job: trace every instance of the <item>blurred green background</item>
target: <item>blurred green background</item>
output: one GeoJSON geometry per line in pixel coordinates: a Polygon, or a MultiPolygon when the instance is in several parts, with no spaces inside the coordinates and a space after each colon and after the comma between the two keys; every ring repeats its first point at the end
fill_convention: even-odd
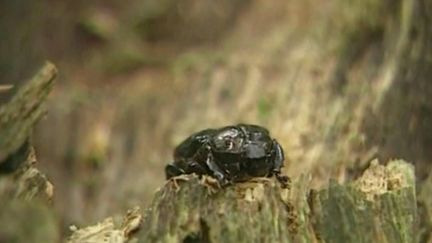
{"type": "MultiPolygon", "coordinates": [[[[293,176],[311,172],[314,186],[320,186],[332,177],[342,181],[352,177],[374,157],[386,159],[401,157],[419,164],[419,168],[431,160],[431,86],[426,84],[432,57],[429,46],[420,46],[430,40],[429,22],[416,23],[409,11],[417,11],[428,16],[430,4],[424,1],[419,5],[410,0],[392,1],[379,1],[247,0],[160,0],[90,1],[18,0],[0,2],[0,84],[14,84],[17,88],[47,59],[55,63],[60,71],[57,84],[49,100],[48,114],[35,130],[33,139],[39,160],[39,169],[48,175],[55,187],[54,204],[64,225],[89,223],[123,211],[135,205],[147,206],[156,189],[164,184],[164,165],[172,161],[172,151],[176,145],[193,132],[210,127],[217,127],[240,122],[260,124],[267,127],[284,148],[287,159],[284,173],[293,176]],[[410,31],[421,33],[411,39],[410,31]],[[410,76],[413,69],[418,76],[410,76]]],[[[0,93],[0,102],[6,102],[12,93],[0,93]]]]}

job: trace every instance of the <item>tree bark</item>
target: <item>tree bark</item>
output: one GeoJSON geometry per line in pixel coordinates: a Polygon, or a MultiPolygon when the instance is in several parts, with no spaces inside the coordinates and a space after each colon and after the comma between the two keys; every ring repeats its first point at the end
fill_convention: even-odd
{"type": "Polygon", "coordinates": [[[0,172],[11,172],[18,168],[20,164],[19,160],[13,157],[15,152],[19,151],[19,154],[26,154],[26,143],[36,122],[47,112],[43,105],[53,86],[57,71],[54,65],[50,63],[46,63],[33,78],[14,95],[10,102],[0,108],[0,172]]]}
{"type": "Polygon", "coordinates": [[[27,84],[20,88],[10,102],[0,108],[0,242],[57,242],[60,238],[59,224],[51,207],[54,187],[48,180],[46,176],[35,167],[36,156],[29,138],[35,124],[45,113],[44,103],[52,88],[57,71],[53,64],[47,62],[40,70],[27,84]]]}
{"type": "Polygon", "coordinates": [[[332,242],[414,242],[415,236],[416,202],[413,167],[402,161],[392,161],[386,167],[374,162],[362,176],[354,182],[342,186],[332,181],[327,188],[316,191],[310,190],[308,176],[303,176],[293,181],[290,189],[283,189],[272,181],[261,180],[239,184],[220,190],[207,178],[201,179],[193,175],[184,176],[170,181],[156,194],[152,204],[145,216],[143,225],[138,237],[141,242],[317,242],[321,241],[332,242]]]}

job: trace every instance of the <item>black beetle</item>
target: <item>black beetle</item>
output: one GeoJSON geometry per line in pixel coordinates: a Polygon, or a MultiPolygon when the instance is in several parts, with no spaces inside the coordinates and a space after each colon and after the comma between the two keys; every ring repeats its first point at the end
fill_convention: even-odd
{"type": "Polygon", "coordinates": [[[268,177],[275,176],[284,188],[288,186],[288,177],[281,175],[281,168],[283,167],[284,157],[283,149],[278,142],[270,137],[269,131],[265,128],[257,125],[243,124],[239,124],[234,126],[228,126],[217,129],[208,129],[197,132],[189,137],[177,146],[174,152],[174,162],[165,166],[165,171],[167,179],[183,174],[188,174],[195,173],[199,175],[209,175],[217,179],[221,186],[225,186],[237,182],[243,182],[255,177],[268,177]]]}

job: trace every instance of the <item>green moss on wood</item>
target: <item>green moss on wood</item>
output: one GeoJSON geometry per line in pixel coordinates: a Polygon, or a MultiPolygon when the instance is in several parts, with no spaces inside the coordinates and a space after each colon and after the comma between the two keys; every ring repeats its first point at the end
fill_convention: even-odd
{"type": "Polygon", "coordinates": [[[329,187],[315,192],[311,191],[309,185],[310,179],[304,176],[293,181],[291,189],[282,189],[272,181],[262,180],[234,185],[225,189],[215,189],[212,184],[199,179],[195,175],[181,177],[176,181],[170,181],[157,193],[151,206],[145,215],[143,227],[138,237],[142,242],[315,242],[319,239],[329,242],[414,242],[414,228],[417,211],[414,184],[413,167],[402,161],[395,161],[385,167],[374,162],[365,174],[355,182],[343,186],[331,181],[329,187]]]}
{"type": "Polygon", "coordinates": [[[18,90],[10,102],[0,108],[0,167],[5,160],[7,158],[18,150],[25,142],[28,138],[35,124],[45,113],[45,109],[43,104],[52,88],[57,71],[54,65],[50,63],[46,63],[28,83],[18,90]]]}

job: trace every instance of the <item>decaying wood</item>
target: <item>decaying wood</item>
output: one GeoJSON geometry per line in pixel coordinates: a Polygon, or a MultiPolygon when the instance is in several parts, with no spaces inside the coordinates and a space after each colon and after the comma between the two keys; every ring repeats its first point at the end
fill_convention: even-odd
{"type": "Polygon", "coordinates": [[[28,83],[19,89],[11,101],[0,108],[0,242],[59,242],[60,236],[59,225],[54,212],[50,206],[52,200],[54,188],[45,175],[35,167],[36,155],[29,138],[34,125],[45,113],[44,102],[53,85],[57,70],[52,63],[46,63],[28,83]]]}
{"type": "Polygon", "coordinates": [[[13,88],[13,85],[0,85],[0,92],[4,92],[9,90],[13,88]]]}
{"type": "Polygon", "coordinates": [[[24,198],[28,200],[35,198],[41,198],[47,201],[51,201],[53,194],[53,187],[44,174],[43,174],[35,167],[36,157],[34,150],[30,143],[29,138],[34,125],[45,113],[45,109],[43,105],[48,95],[52,88],[57,71],[54,65],[50,63],[46,63],[28,83],[19,89],[11,101],[0,108],[0,174],[10,174],[1,178],[0,183],[0,195],[7,195],[12,198],[24,198]]]}
{"type": "Polygon", "coordinates": [[[417,199],[419,208],[418,209],[418,220],[419,230],[417,233],[417,238],[418,236],[417,242],[432,242],[432,196],[431,198],[432,192],[432,173],[419,185],[418,192],[418,197],[417,199]]]}
{"type": "MultiPolygon", "coordinates": [[[[356,181],[341,185],[331,180],[329,187],[319,190],[310,190],[310,176],[302,176],[294,180],[289,189],[283,189],[275,181],[259,178],[250,182],[237,184],[221,190],[212,178],[207,177],[199,178],[195,175],[180,176],[167,182],[155,195],[153,202],[144,215],[144,221],[133,239],[139,242],[342,242],[416,242],[416,221],[417,213],[414,170],[413,166],[401,160],[389,162],[385,167],[374,160],[368,169],[356,181]]],[[[128,242],[132,239],[130,232],[137,230],[140,224],[141,216],[137,209],[126,217],[122,226],[115,226],[111,217],[96,225],[81,229],[74,228],[68,242],[104,242],[108,241],[119,243],[128,242]],[[125,225],[132,225],[131,230],[125,231],[125,225]]]]}
{"type": "Polygon", "coordinates": [[[10,102],[0,108],[0,167],[5,167],[6,159],[19,149],[25,142],[28,138],[36,122],[45,114],[46,110],[43,104],[45,101],[53,86],[57,71],[54,65],[50,63],[46,63],[30,81],[26,85],[19,89],[10,102]]]}
{"type": "Polygon", "coordinates": [[[27,142],[25,146],[29,147],[28,148],[25,154],[19,156],[24,158],[20,162],[21,166],[11,175],[3,176],[0,180],[0,195],[6,196],[10,198],[18,198],[23,199],[29,201],[35,199],[39,199],[45,202],[52,202],[54,191],[54,187],[44,174],[37,169],[35,165],[37,161],[36,160],[36,156],[34,150],[27,142]]]}
{"type": "Polygon", "coordinates": [[[131,239],[133,233],[140,227],[142,216],[138,207],[137,207],[127,212],[126,216],[125,216],[121,225],[116,225],[112,217],[106,219],[102,222],[95,225],[79,229],[75,226],[71,226],[72,234],[67,241],[67,243],[97,242],[101,242],[120,243],[126,242],[131,239]]]}
{"type": "Polygon", "coordinates": [[[414,170],[413,166],[402,161],[392,161],[385,167],[380,165],[375,161],[371,165],[359,179],[352,184],[347,186],[338,185],[332,182],[327,189],[320,191],[314,201],[314,215],[317,219],[317,223],[316,232],[327,242],[414,242],[416,236],[415,231],[417,212],[415,186],[414,170]]]}
{"type": "Polygon", "coordinates": [[[200,179],[195,175],[185,176],[170,181],[156,194],[152,204],[145,216],[143,225],[138,237],[141,242],[317,242],[323,240],[327,242],[413,242],[415,238],[416,199],[413,167],[403,161],[392,161],[387,166],[379,165],[375,161],[356,182],[341,185],[331,181],[328,188],[312,192],[309,186],[310,178],[306,176],[294,179],[290,189],[283,189],[272,181],[262,180],[239,184],[220,190],[206,178],[200,179]]]}

